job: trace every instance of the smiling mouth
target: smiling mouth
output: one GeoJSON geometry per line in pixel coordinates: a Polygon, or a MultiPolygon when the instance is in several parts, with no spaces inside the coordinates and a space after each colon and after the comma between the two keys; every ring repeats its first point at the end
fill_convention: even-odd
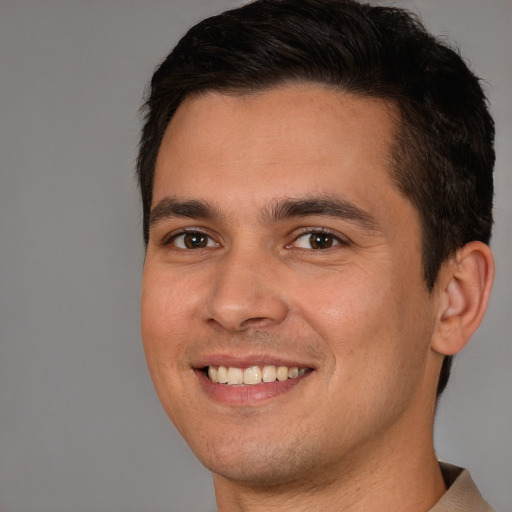
{"type": "Polygon", "coordinates": [[[244,368],[221,366],[213,366],[211,365],[203,369],[211,382],[229,386],[240,385],[257,385],[265,383],[280,382],[298,378],[311,370],[310,368],[305,368],[269,365],[261,366],[252,366],[244,368]]]}

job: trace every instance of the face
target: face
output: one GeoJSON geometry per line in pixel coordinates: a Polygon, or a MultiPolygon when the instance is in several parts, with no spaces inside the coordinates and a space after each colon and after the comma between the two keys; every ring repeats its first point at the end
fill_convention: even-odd
{"type": "Polygon", "coordinates": [[[172,119],[160,148],[156,166],[150,236],[144,268],[142,294],[142,335],[150,373],[163,407],[200,460],[222,479],[270,484],[338,474],[385,450],[402,450],[404,431],[408,436],[407,449],[430,434],[438,367],[430,348],[436,308],[435,295],[428,292],[422,277],[420,226],[417,212],[392,184],[390,151],[395,127],[393,107],[385,102],[335,92],[314,86],[289,86],[251,95],[206,94],[186,100],[172,119]]]}

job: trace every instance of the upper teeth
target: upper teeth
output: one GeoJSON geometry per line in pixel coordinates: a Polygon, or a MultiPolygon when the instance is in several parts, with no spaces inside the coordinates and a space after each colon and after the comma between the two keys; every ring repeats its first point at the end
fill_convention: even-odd
{"type": "Polygon", "coordinates": [[[233,385],[247,384],[252,385],[264,382],[284,381],[290,378],[296,378],[305,373],[306,369],[304,368],[268,365],[262,367],[258,366],[252,366],[244,369],[235,367],[217,366],[208,366],[208,376],[212,382],[233,385]]]}

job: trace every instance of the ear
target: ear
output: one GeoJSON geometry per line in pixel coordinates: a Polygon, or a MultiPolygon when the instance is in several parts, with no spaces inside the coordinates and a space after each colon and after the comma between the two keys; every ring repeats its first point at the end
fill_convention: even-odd
{"type": "Polygon", "coordinates": [[[431,343],[431,349],[443,355],[453,355],[461,351],[479,326],[486,311],[494,278],[495,265],[493,256],[490,248],[482,242],[474,241],[459,249],[454,256],[442,266],[437,282],[439,297],[438,319],[431,343]]]}

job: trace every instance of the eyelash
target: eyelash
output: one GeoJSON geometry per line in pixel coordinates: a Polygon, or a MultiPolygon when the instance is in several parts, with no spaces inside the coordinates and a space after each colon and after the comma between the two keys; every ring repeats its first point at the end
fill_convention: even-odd
{"type": "Polygon", "coordinates": [[[210,243],[210,241],[213,241],[215,245],[219,245],[208,233],[203,230],[195,228],[187,228],[189,229],[184,229],[177,233],[172,234],[166,237],[162,242],[162,246],[167,246],[174,245],[175,248],[179,250],[195,250],[209,248],[212,246],[200,247],[194,249],[192,248],[177,247],[175,243],[180,237],[184,237],[188,235],[194,235],[207,238],[208,239],[207,243],[210,243]]]}
{"type": "MultiPolygon", "coordinates": [[[[195,228],[189,228],[173,234],[165,238],[162,243],[163,246],[173,245],[175,249],[184,251],[193,250],[208,249],[212,247],[211,242],[213,242],[213,247],[221,245],[213,239],[213,237],[203,230],[195,228]],[[207,238],[207,245],[204,247],[198,247],[194,248],[190,247],[176,247],[176,240],[187,235],[195,235],[207,238]]],[[[286,245],[286,248],[293,248],[297,241],[308,235],[312,237],[316,235],[323,235],[332,237],[333,244],[326,248],[316,248],[312,247],[308,248],[300,247],[294,247],[297,249],[309,252],[323,252],[339,245],[345,246],[349,244],[347,240],[326,229],[320,228],[305,228],[303,231],[296,235],[292,242],[286,245]]]]}
{"type": "Polygon", "coordinates": [[[334,247],[339,246],[346,246],[349,242],[345,239],[336,234],[329,230],[322,228],[307,228],[295,237],[291,244],[287,245],[287,247],[290,247],[297,243],[298,240],[308,235],[311,239],[311,237],[317,235],[324,235],[332,237],[334,243],[330,247],[322,249],[296,247],[297,249],[306,251],[311,252],[321,252],[326,251],[334,247]]]}

